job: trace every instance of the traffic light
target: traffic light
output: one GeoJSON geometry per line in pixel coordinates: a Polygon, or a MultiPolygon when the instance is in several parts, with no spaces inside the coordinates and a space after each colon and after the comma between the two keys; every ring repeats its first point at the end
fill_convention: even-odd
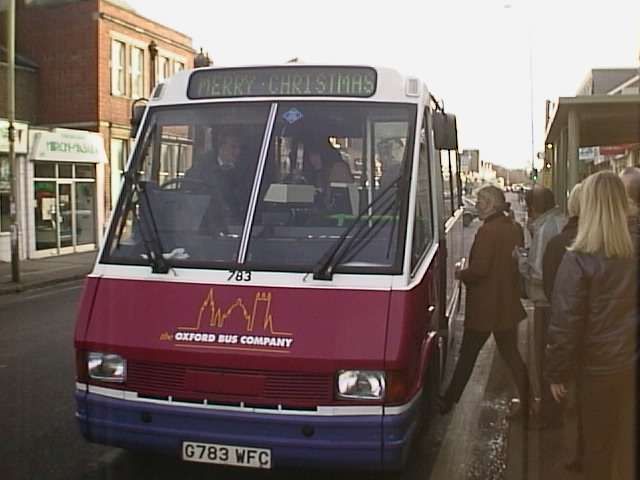
{"type": "Polygon", "coordinates": [[[530,178],[533,182],[537,182],[538,176],[538,170],[535,168],[534,167],[531,171],[530,178]]]}

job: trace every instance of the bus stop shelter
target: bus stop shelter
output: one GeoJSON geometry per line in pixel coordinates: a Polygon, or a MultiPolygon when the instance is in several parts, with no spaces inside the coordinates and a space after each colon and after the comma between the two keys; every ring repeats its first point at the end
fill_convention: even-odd
{"type": "Polygon", "coordinates": [[[602,95],[567,97],[560,98],[547,124],[545,144],[545,163],[551,165],[552,173],[552,188],[559,204],[565,211],[568,194],[575,184],[582,180],[585,175],[581,170],[579,162],[579,148],[586,147],[605,146],[640,143],[640,95],[602,95]]]}

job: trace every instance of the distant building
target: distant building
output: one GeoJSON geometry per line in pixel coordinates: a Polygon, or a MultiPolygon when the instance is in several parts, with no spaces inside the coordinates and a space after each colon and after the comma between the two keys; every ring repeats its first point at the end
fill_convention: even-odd
{"type": "Polygon", "coordinates": [[[479,172],[480,164],[480,155],[479,150],[475,149],[468,149],[462,151],[460,155],[461,168],[461,172],[466,173],[479,172]]]}
{"type": "Polygon", "coordinates": [[[625,93],[632,94],[638,94],[638,74],[639,72],[637,68],[620,68],[616,69],[591,69],[579,87],[577,92],[577,96],[605,95],[625,93]]]}

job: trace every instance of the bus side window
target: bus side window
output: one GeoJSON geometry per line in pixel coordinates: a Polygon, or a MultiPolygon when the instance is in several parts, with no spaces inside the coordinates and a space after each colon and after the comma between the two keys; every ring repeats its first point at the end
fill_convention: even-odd
{"type": "Polygon", "coordinates": [[[449,151],[448,153],[449,159],[451,176],[452,196],[453,211],[457,210],[461,206],[460,195],[460,181],[458,163],[458,156],[456,151],[449,151]]]}
{"type": "Polygon", "coordinates": [[[429,170],[429,160],[426,130],[426,112],[420,133],[420,147],[418,163],[417,186],[415,196],[415,210],[411,266],[413,271],[426,250],[431,244],[434,238],[433,225],[433,212],[431,200],[431,180],[429,170]]]}
{"type": "Polygon", "coordinates": [[[444,213],[445,219],[451,217],[453,214],[454,208],[453,206],[454,202],[453,181],[452,183],[453,177],[449,162],[449,152],[445,150],[439,150],[438,153],[440,158],[442,181],[442,189],[444,204],[444,213]]]}

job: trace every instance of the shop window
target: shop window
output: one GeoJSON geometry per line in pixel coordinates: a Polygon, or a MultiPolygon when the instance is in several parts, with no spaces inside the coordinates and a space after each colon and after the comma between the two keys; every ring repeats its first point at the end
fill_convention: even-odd
{"type": "Polygon", "coordinates": [[[11,227],[10,208],[10,197],[8,192],[6,193],[2,192],[0,195],[0,232],[9,232],[11,227]]]}
{"type": "Polygon", "coordinates": [[[132,98],[138,98],[143,97],[144,85],[144,51],[141,49],[136,47],[132,47],[131,52],[131,64],[130,68],[131,74],[131,94],[132,98]]]}
{"type": "Polygon", "coordinates": [[[55,163],[47,162],[35,162],[34,168],[35,170],[34,174],[35,178],[56,178],[56,168],[55,163]]]}
{"type": "Polygon", "coordinates": [[[70,164],[64,164],[60,163],[59,165],[58,163],[58,177],[61,178],[72,178],[73,176],[73,165],[69,163],[70,164]]]}
{"type": "Polygon", "coordinates": [[[125,43],[116,40],[112,40],[111,49],[111,91],[112,95],[123,96],[126,94],[125,87],[125,43]]]}
{"type": "Polygon", "coordinates": [[[92,178],[92,179],[96,177],[95,170],[95,166],[92,164],[75,164],[75,178],[92,178]]]}

